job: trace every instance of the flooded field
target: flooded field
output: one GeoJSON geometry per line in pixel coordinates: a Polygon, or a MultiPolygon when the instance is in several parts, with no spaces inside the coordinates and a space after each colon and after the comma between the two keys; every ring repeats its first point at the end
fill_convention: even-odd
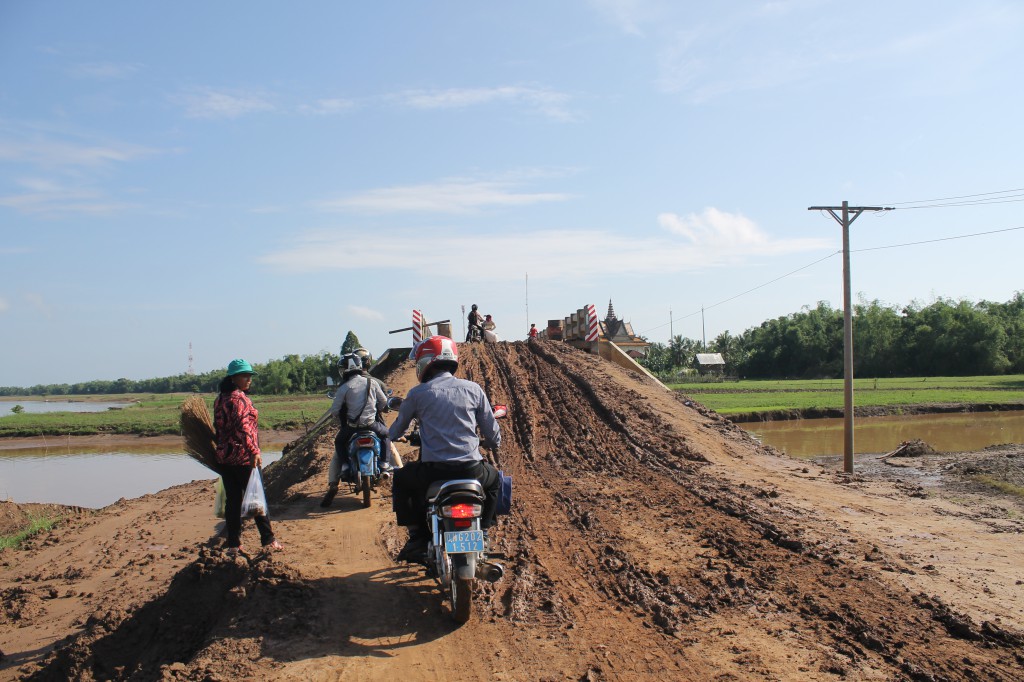
{"type": "MultiPolygon", "coordinates": [[[[167,487],[202,479],[215,479],[216,475],[184,453],[180,446],[155,445],[149,446],[141,444],[113,451],[100,447],[65,445],[58,439],[51,439],[51,446],[0,450],[0,499],[21,503],[55,503],[94,508],[104,507],[123,497],[130,498],[157,492],[167,487]]],[[[282,444],[271,444],[263,453],[264,466],[280,459],[282,444]]]]}
{"type": "MultiPolygon", "coordinates": [[[[947,452],[979,450],[991,445],[1007,443],[1024,443],[1024,411],[1000,412],[914,415],[859,418],[854,421],[854,449],[857,454],[891,452],[903,441],[921,439],[937,450],[947,452]]],[[[742,424],[744,428],[758,439],[794,457],[809,458],[826,455],[835,455],[843,453],[843,419],[801,419],[793,420],[742,424]]]]}

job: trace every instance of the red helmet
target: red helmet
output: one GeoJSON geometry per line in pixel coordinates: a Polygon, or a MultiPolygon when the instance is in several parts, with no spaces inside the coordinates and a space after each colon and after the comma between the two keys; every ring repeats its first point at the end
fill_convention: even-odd
{"type": "Polygon", "coordinates": [[[449,365],[451,367],[444,367],[454,373],[458,366],[458,353],[456,343],[451,339],[445,336],[435,335],[424,340],[416,347],[415,352],[416,374],[419,381],[423,382],[430,373],[429,369],[436,366],[441,367],[449,365]]]}

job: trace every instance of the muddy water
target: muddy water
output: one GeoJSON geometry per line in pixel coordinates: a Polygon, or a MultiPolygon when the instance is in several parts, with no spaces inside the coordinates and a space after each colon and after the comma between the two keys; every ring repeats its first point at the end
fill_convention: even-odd
{"type": "MultiPolygon", "coordinates": [[[[216,475],[184,453],[181,448],[133,446],[130,451],[98,451],[94,448],[70,446],[61,447],[0,450],[0,499],[22,503],[33,502],[62,504],[94,508],[106,506],[123,497],[130,498],[157,492],[168,487],[201,479],[215,480],[216,475]]],[[[268,465],[281,457],[281,444],[271,444],[263,453],[264,464],[268,465]]],[[[213,502],[213,486],[211,482],[211,506],[213,502]]]]}
{"type": "MultiPolygon", "coordinates": [[[[936,450],[947,452],[979,450],[990,445],[1006,443],[1024,443],[1024,411],[875,417],[856,419],[854,423],[854,453],[884,453],[894,450],[903,440],[922,439],[936,450]]],[[[843,454],[843,419],[805,419],[740,425],[758,439],[796,457],[812,458],[817,456],[843,454]]]]}

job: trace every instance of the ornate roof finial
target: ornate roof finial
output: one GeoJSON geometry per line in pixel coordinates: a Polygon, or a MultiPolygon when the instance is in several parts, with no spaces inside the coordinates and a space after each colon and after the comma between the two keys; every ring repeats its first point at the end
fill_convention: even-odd
{"type": "Polygon", "coordinates": [[[614,310],[611,299],[609,299],[609,304],[608,311],[606,319],[610,321],[613,321],[617,319],[614,310]]]}

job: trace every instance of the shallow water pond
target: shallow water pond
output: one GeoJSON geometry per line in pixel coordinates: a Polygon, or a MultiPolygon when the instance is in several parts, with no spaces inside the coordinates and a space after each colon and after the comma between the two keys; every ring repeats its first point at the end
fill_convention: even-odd
{"type": "MultiPolygon", "coordinates": [[[[216,474],[198,463],[180,449],[174,450],[165,446],[148,448],[133,446],[132,451],[88,451],[92,448],[71,446],[66,447],[28,448],[17,450],[0,450],[0,498],[20,503],[37,502],[99,508],[123,498],[131,498],[157,492],[168,487],[201,479],[216,479],[216,474]]],[[[274,450],[264,450],[263,457],[265,466],[281,458],[281,444],[274,450]]]]}
{"type": "MultiPolygon", "coordinates": [[[[1009,443],[1024,443],[1024,411],[941,414],[858,418],[854,420],[854,450],[856,454],[891,452],[903,441],[921,439],[937,450],[945,452],[974,451],[996,444],[1009,443]]],[[[739,424],[759,440],[795,457],[812,458],[817,456],[843,454],[843,419],[802,419],[781,421],[739,424]]]]}

